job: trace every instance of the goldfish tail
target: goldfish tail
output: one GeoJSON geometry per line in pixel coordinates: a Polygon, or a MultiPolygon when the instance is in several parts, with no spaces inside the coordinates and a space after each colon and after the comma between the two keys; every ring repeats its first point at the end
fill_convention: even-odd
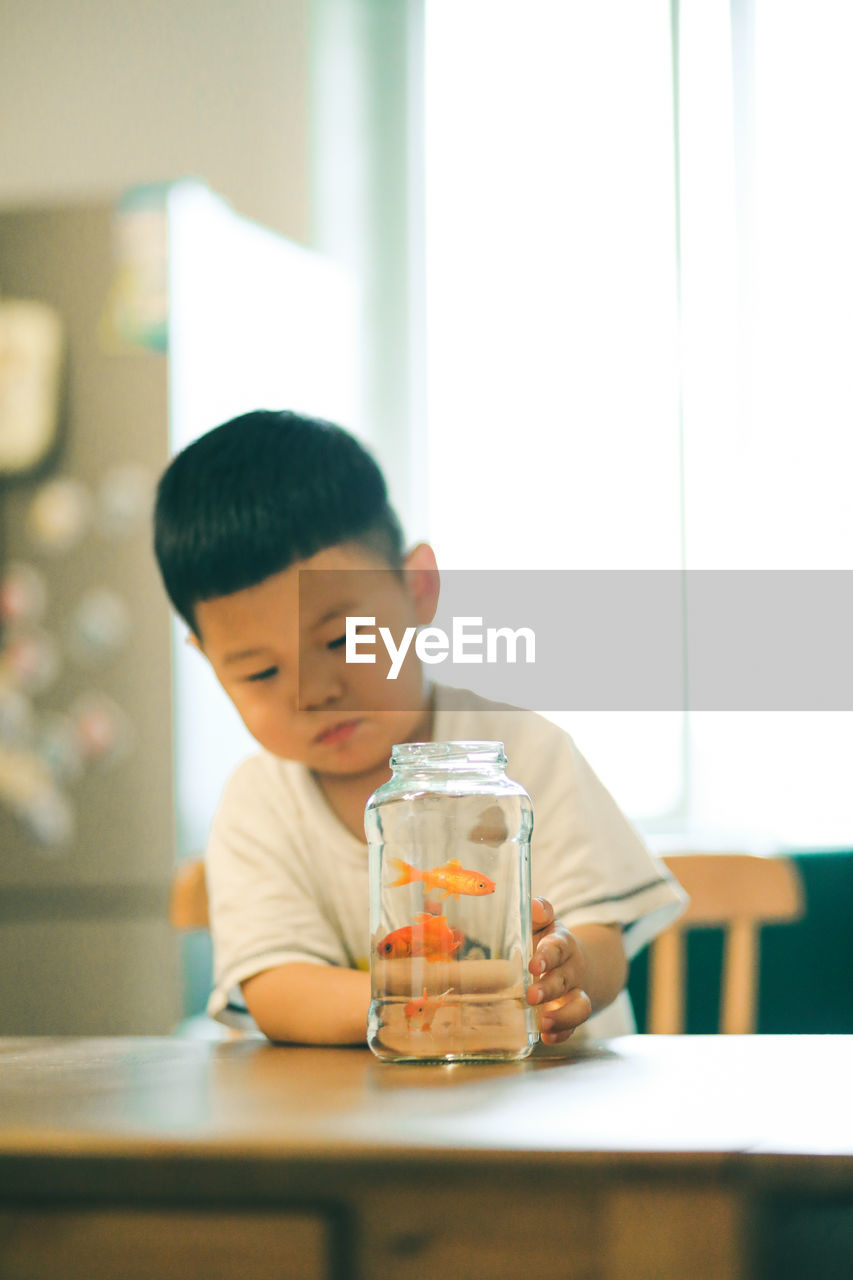
{"type": "Polygon", "coordinates": [[[388,860],[391,867],[399,873],[399,878],[392,882],[390,887],[402,886],[423,878],[422,874],[412,865],[397,857],[393,857],[388,860]]]}

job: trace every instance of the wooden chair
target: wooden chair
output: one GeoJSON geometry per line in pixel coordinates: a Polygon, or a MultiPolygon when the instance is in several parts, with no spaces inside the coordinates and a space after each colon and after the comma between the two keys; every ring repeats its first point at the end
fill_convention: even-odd
{"type": "Polygon", "coordinates": [[[684,1031],[685,989],[685,933],[695,927],[721,927],[725,930],[719,1031],[726,1034],[745,1034],[755,1032],[759,966],[759,929],[765,923],[797,920],[803,913],[803,893],[799,872],[791,859],[738,853],[678,853],[668,854],[662,859],[690,896],[690,903],[685,913],[655,940],[650,950],[648,1032],[655,1034],[678,1034],[684,1031]]]}
{"type": "Polygon", "coordinates": [[[182,931],[205,929],[209,928],[209,913],[204,861],[200,858],[186,860],[180,864],[173,881],[170,897],[170,921],[173,927],[182,931]]]}
{"type": "MultiPolygon", "coordinates": [[[[194,858],[181,862],[174,877],[170,895],[169,914],[170,922],[175,929],[184,932],[209,929],[209,914],[204,859],[194,858]]],[[[202,1012],[183,1019],[173,1034],[183,1037],[222,1040],[239,1039],[243,1034],[236,1029],[224,1027],[202,1012]]]]}

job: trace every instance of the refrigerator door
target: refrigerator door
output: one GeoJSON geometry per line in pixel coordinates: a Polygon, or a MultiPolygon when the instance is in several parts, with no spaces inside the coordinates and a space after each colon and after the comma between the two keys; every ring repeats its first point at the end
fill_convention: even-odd
{"type": "Polygon", "coordinates": [[[178,949],[165,918],[174,858],[172,723],[170,626],[150,550],[150,487],[169,454],[167,358],[140,348],[110,349],[104,338],[104,310],[113,278],[111,206],[0,211],[0,285],[4,298],[50,304],[62,322],[65,344],[58,441],[37,470],[6,481],[0,493],[3,634],[0,671],[0,1034],[81,1033],[163,1033],[179,1016],[178,949]]]}

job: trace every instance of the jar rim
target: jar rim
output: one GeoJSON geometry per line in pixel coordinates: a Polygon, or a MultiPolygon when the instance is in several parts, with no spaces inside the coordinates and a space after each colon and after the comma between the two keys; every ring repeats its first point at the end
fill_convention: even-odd
{"type": "Polygon", "coordinates": [[[429,766],[451,765],[465,762],[473,766],[497,765],[505,766],[507,762],[503,742],[496,740],[450,740],[452,741],[399,743],[393,746],[390,762],[392,768],[396,766],[421,764],[429,766]]]}

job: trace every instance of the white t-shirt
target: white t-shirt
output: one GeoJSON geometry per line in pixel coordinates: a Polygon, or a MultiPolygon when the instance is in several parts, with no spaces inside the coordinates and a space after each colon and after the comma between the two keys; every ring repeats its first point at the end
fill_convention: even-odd
{"type": "MultiPolygon", "coordinates": [[[[212,828],[207,857],[215,984],[207,1013],[230,1026],[255,1028],[239,989],[240,982],[266,969],[295,961],[365,969],[369,968],[368,848],[338,820],[306,766],[261,752],[242,762],[229,780],[212,828]]],[[[565,731],[538,714],[494,703],[439,684],[435,689],[434,740],[499,740],[505,744],[508,775],[526,788],[533,802],[534,826],[531,847],[532,893],[550,900],[558,918],[569,927],[582,923],[620,923],[629,959],[682,912],[686,899],[680,888],[647,849],[565,731]]],[[[635,1029],[629,998],[624,991],[614,1003],[583,1025],[584,1038],[622,1035],[635,1029]]]]}

